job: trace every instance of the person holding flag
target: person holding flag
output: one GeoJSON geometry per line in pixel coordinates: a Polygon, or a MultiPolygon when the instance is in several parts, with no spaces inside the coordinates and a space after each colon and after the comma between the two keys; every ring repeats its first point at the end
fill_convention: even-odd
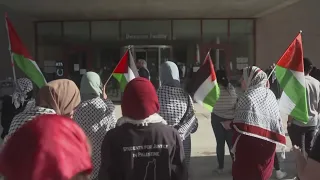
{"type": "Polygon", "coordinates": [[[78,105],[74,112],[73,118],[83,129],[88,137],[91,141],[92,147],[92,151],[93,171],[91,177],[93,179],[97,178],[99,170],[101,159],[100,153],[101,149],[101,145],[104,137],[107,132],[115,127],[117,120],[115,116],[115,107],[112,101],[108,99],[105,90],[105,85],[103,88],[100,77],[97,73],[93,72],[87,72],[82,76],[80,90],[81,98],[82,102],[78,105]]]}
{"type": "Polygon", "coordinates": [[[278,62],[275,69],[277,79],[283,91],[279,103],[280,111],[288,116],[288,132],[293,145],[300,147],[306,156],[310,151],[312,146],[312,142],[317,131],[317,126],[319,121],[320,99],[320,82],[309,75],[313,68],[312,62],[308,58],[304,58],[303,53],[302,36],[300,31],[278,62]]]}
{"type": "Polygon", "coordinates": [[[319,122],[320,100],[320,82],[314,78],[309,75],[313,67],[312,63],[308,58],[304,58],[303,61],[304,67],[305,81],[305,85],[307,94],[308,120],[306,123],[301,121],[301,120],[294,117],[290,116],[288,120],[288,133],[292,142],[292,145],[296,145],[302,149],[304,145],[305,151],[308,155],[311,150],[313,140],[317,132],[317,126],[319,122]]]}
{"type": "Polygon", "coordinates": [[[271,177],[273,169],[276,144],[282,145],[285,148],[286,140],[285,135],[283,130],[279,107],[275,96],[269,88],[268,79],[266,73],[256,66],[251,66],[243,69],[241,81],[241,86],[244,92],[239,98],[236,107],[234,119],[230,126],[234,129],[234,142],[232,152],[234,155],[234,161],[232,171],[232,173],[234,180],[267,180],[271,177]]]}

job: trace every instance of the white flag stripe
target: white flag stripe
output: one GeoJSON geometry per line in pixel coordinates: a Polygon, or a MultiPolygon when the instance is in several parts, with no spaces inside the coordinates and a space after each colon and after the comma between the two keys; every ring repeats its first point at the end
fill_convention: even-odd
{"type": "Polygon", "coordinates": [[[201,105],[203,105],[203,101],[205,98],[214,87],[217,83],[217,81],[212,81],[212,76],[210,75],[200,86],[195,93],[194,96],[195,101],[201,105]]]}
{"type": "Polygon", "coordinates": [[[134,58],[130,50],[129,51],[129,68],[131,68],[131,70],[134,75],[134,77],[139,77],[138,69],[137,69],[134,58]]]}
{"type": "Polygon", "coordinates": [[[134,80],[135,76],[133,72],[129,66],[128,68],[128,73],[125,73],[124,75],[127,81],[128,82],[130,82],[133,78],[134,80]]]}
{"type": "Polygon", "coordinates": [[[302,72],[290,70],[295,78],[298,80],[303,87],[307,87],[305,85],[305,77],[304,72],[302,72]]]}
{"type": "Polygon", "coordinates": [[[281,113],[288,115],[291,114],[291,113],[295,107],[297,105],[285,94],[287,93],[283,92],[280,99],[279,104],[279,108],[281,113]]]}

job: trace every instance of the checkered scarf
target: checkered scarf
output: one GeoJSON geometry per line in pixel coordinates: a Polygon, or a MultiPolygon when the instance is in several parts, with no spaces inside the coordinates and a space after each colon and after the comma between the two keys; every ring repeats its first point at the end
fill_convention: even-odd
{"type": "Polygon", "coordinates": [[[197,127],[198,123],[194,111],[193,103],[191,98],[183,89],[179,87],[161,86],[158,90],[157,94],[159,99],[160,106],[160,110],[159,115],[163,117],[167,122],[169,126],[177,127],[179,133],[182,140],[186,139],[197,127]],[[185,119],[181,119],[185,116],[185,119]],[[189,108],[187,107],[189,103],[189,108]]]}
{"type": "Polygon", "coordinates": [[[92,147],[92,161],[94,166],[93,171],[91,176],[93,180],[98,176],[101,160],[101,154],[100,156],[102,142],[106,134],[110,129],[114,128],[116,124],[115,111],[115,107],[111,100],[105,100],[99,97],[97,97],[81,102],[77,107],[74,113],[73,118],[80,126],[85,132],[88,137],[91,141],[92,147]]]}
{"type": "Polygon", "coordinates": [[[47,114],[56,114],[56,112],[54,110],[37,106],[35,108],[34,104],[35,105],[34,101],[32,102],[30,102],[30,104],[26,106],[25,110],[19,114],[14,117],[10,126],[9,132],[7,136],[5,137],[3,145],[7,140],[7,139],[11,137],[19,128],[29,121],[33,120],[36,117],[40,115],[47,114]]]}
{"type": "Polygon", "coordinates": [[[33,85],[31,81],[27,78],[19,78],[16,83],[15,89],[13,94],[12,97],[12,102],[17,109],[22,105],[23,105],[25,101],[27,98],[27,93],[31,92],[33,89],[33,85]]]}
{"type": "Polygon", "coordinates": [[[246,88],[245,92],[239,99],[236,108],[235,119],[234,117],[233,125],[234,129],[240,133],[246,135],[251,136],[275,143],[285,145],[286,142],[279,109],[277,101],[274,94],[272,92],[268,87],[268,82],[267,75],[259,68],[254,66],[252,67],[248,67],[243,70],[243,78],[246,88]]]}

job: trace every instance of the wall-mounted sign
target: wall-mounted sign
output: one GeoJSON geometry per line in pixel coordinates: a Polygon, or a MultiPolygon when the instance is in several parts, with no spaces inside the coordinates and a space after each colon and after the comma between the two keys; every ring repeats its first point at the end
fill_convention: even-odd
{"type": "Polygon", "coordinates": [[[80,68],[79,64],[74,64],[74,71],[79,71],[80,69],[80,68]]]}
{"type": "Polygon", "coordinates": [[[125,36],[125,39],[130,40],[140,40],[153,39],[164,40],[168,39],[168,35],[164,34],[156,34],[152,33],[148,34],[128,34],[128,32],[125,36]]]}
{"type": "Polygon", "coordinates": [[[56,74],[58,77],[62,77],[64,75],[63,64],[62,62],[57,62],[55,63],[56,67],[56,74]]]}
{"type": "Polygon", "coordinates": [[[239,70],[243,69],[248,66],[249,59],[247,58],[249,57],[237,57],[236,60],[236,68],[239,70]]]}
{"type": "Polygon", "coordinates": [[[63,63],[61,62],[57,62],[55,63],[56,67],[63,67],[63,63]]]}

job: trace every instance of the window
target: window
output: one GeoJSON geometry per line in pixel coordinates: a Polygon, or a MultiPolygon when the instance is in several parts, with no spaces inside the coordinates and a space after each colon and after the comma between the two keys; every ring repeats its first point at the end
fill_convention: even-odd
{"type": "Polygon", "coordinates": [[[103,41],[110,40],[112,41],[119,40],[119,21],[93,21],[91,24],[91,31],[92,35],[91,36],[93,41],[97,42],[98,41],[103,41]]]}
{"type": "Polygon", "coordinates": [[[242,69],[246,66],[251,65],[254,63],[254,38],[253,31],[254,25],[253,20],[230,20],[230,45],[232,49],[232,52],[230,62],[230,66],[234,71],[242,69]]]}
{"type": "Polygon", "coordinates": [[[174,20],[173,23],[173,40],[200,40],[201,38],[201,21],[199,20],[174,20]]]}
{"type": "Polygon", "coordinates": [[[78,41],[89,41],[90,36],[89,23],[90,22],[65,22],[63,23],[64,35],[64,40],[69,41],[73,41],[71,42],[78,41]]]}
{"type": "Polygon", "coordinates": [[[61,41],[62,33],[62,28],[61,30],[62,25],[61,22],[46,22],[42,23],[37,23],[37,28],[38,44],[49,44],[58,43],[61,41]]]}
{"type": "Polygon", "coordinates": [[[228,20],[203,20],[202,24],[203,26],[203,30],[202,28],[203,33],[202,35],[203,37],[203,41],[206,42],[213,42],[217,44],[221,44],[220,43],[224,44],[228,42],[228,20]]]}

